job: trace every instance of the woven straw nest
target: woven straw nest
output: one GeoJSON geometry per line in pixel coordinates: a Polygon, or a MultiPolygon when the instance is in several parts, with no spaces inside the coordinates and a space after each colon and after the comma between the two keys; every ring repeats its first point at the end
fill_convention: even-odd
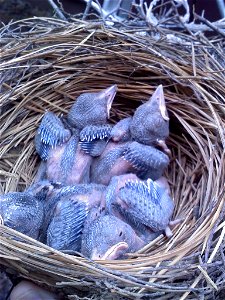
{"type": "Polygon", "coordinates": [[[224,159],[225,138],[224,133],[225,108],[224,104],[225,90],[224,58],[223,53],[216,41],[194,41],[192,37],[181,35],[182,42],[166,38],[166,34],[174,32],[165,32],[158,38],[159,32],[144,34],[145,29],[107,28],[97,23],[72,23],[51,19],[31,19],[2,28],[2,51],[0,68],[2,85],[0,99],[1,114],[0,118],[1,128],[0,159],[1,192],[19,191],[30,185],[35,175],[39,161],[33,142],[36,129],[44,112],[49,110],[59,114],[67,112],[76,97],[85,91],[96,91],[116,83],[119,89],[112,108],[111,121],[113,122],[132,114],[135,108],[148,98],[159,84],[163,85],[170,118],[170,134],[168,145],[172,151],[172,159],[166,174],[170,184],[175,204],[174,218],[179,217],[184,218],[183,222],[174,228],[172,238],[168,239],[162,235],[137,253],[129,255],[129,259],[117,261],[91,261],[79,256],[64,254],[4,226],[0,225],[0,264],[35,282],[64,290],[70,299],[100,299],[115,298],[152,299],[195,299],[204,295],[210,299],[222,290],[224,277],[224,243],[225,225],[223,221],[224,187],[225,170],[224,159]],[[24,242],[18,241],[17,237],[21,237],[24,242]]]}

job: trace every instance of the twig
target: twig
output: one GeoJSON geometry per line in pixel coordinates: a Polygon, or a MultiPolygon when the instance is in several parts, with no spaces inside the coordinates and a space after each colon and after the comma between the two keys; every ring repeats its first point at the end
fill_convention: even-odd
{"type": "Polygon", "coordinates": [[[190,10],[189,5],[187,0],[181,0],[183,1],[178,0],[174,0],[179,4],[180,7],[180,4],[183,5],[186,11],[185,15],[180,17],[184,23],[188,23],[190,19],[190,10]]]}
{"type": "Polygon", "coordinates": [[[203,17],[198,15],[199,14],[194,13],[194,17],[198,20],[202,22],[212,29],[212,30],[216,32],[224,37],[225,37],[225,32],[224,32],[217,27],[219,26],[216,26],[212,23],[203,17]]]}
{"type": "Polygon", "coordinates": [[[225,5],[224,0],[217,0],[217,4],[222,17],[223,19],[225,16],[225,5]]]}
{"type": "Polygon", "coordinates": [[[59,18],[65,21],[67,21],[66,17],[64,15],[57,5],[55,4],[53,0],[48,0],[49,3],[52,7],[54,11],[55,11],[59,18]]]}
{"type": "Polygon", "coordinates": [[[92,0],[82,0],[87,3],[87,15],[90,9],[91,6],[103,19],[103,13],[104,15],[103,9],[101,7],[100,3],[96,0],[97,3],[96,3],[92,0]]]}
{"type": "Polygon", "coordinates": [[[108,11],[106,16],[104,16],[105,21],[108,17],[109,17],[116,13],[116,12],[120,10],[121,1],[123,0],[119,0],[118,3],[117,2],[115,8],[111,11],[110,12],[108,11]]]}
{"type": "Polygon", "coordinates": [[[92,4],[92,0],[87,0],[89,1],[84,1],[86,2],[86,6],[85,10],[83,14],[82,20],[85,20],[87,16],[88,15],[92,5],[90,4],[92,4]]]}
{"type": "Polygon", "coordinates": [[[137,10],[140,15],[144,20],[145,18],[145,13],[143,7],[143,0],[140,0],[139,4],[134,0],[133,6],[136,7],[137,10]]]}
{"type": "Polygon", "coordinates": [[[212,239],[213,241],[214,234],[218,226],[218,225],[224,217],[225,209],[225,205],[223,205],[223,207],[218,218],[215,223],[212,229],[211,230],[207,243],[205,253],[205,261],[208,261],[209,257],[209,252],[210,254],[212,239]]]}

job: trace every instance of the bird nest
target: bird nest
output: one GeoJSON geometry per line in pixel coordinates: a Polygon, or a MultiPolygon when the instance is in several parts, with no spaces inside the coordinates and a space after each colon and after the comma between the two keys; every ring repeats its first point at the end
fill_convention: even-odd
{"type": "Polygon", "coordinates": [[[170,121],[170,135],[167,143],[172,152],[171,161],[166,173],[175,203],[173,219],[182,218],[182,222],[175,227],[171,239],[161,235],[138,252],[130,254],[128,259],[111,261],[91,261],[77,254],[71,255],[57,251],[10,228],[0,225],[0,264],[5,266],[7,271],[15,273],[34,282],[63,290],[70,299],[129,298],[142,299],[195,299],[202,295],[209,298],[219,293],[223,289],[225,261],[224,254],[224,182],[225,174],[224,155],[225,143],[224,130],[225,108],[224,102],[225,92],[224,58],[219,39],[195,38],[182,34],[174,36],[174,31],[150,31],[149,28],[107,27],[100,23],[77,22],[71,23],[53,19],[30,19],[2,27],[1,32],[2,40],[0,68],[1,72],[0,117],[1,122],[0,172],[1,192],[22,191],[31,184],[40,161],[35,151],[34,142],[35,132],[45,111],[52,111],[59,115],[66,113],[78,95],[87,91],[98,91],[113,84],[118,84],[118,92],[111,111],[111,122],[130,116],[139,105],[148,99],[158,85],[163,85],[170,121]]]}

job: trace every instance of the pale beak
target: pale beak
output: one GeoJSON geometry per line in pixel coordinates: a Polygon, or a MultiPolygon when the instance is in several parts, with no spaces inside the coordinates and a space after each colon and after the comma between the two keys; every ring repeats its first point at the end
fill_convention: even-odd
{"type": "Polygon", "coordinates": [[[159,109],[163,118],[165,121],[169,121],[169,117],[168,115],[166,106],[165,101],[163,89],[162,85],[159,85],[156,90],[153,94],[151,98],[151,100],[157,100],[159,107],[159,109]]]}
{"type": "Polygon", "coordinates": [[[126,242],[120,242],[110,247],[102,257],[98,257],[100,256],[96,253],[94,253],[91,257],[92,260],[114,260],[118,258],[121,254],[122,253],[127,250],[129,246],[128,245],[126,242]]]}
{"type": "Polygon", "coordinates": [[[112,104],[112,103],[116,94],[118,87],[117,89],[117,85],[113,85],[108,88],[100,92],[105,99],[106,99],[107,103],[106,102],[107,112],[107,117],[108,119],[110,115],[110,111],[112,104]]]}

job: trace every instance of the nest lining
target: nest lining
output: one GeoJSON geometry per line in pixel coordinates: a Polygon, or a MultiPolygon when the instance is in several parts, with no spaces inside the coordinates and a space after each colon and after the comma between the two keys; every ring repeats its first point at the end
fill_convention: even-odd
{"type": "Polygon", "coordinates": [[[170,136],[167,143],[172,152],[172,158],[166,174],[170,184],[175,204],[173,218],[180,217],[185,220],[173,230],[174,234],[171,240],[161,236],[125,260],[93,262],[80,257],[63,254],[6,227],[0,225],[0,250],[1,264],[19,272],[23,276],[37,282],[64,289],[72,300],[79,291],[89,291],[90,297],[105,292],[129,298],[142,297],[191,298],[196,299],[196,293],[211,297],[212,293],[222,288],[222,281],[217,269],[222,260],[220,251],[224,234],[224,223],[220,224],[224,213],[223,207],[225,168],[224,163],[225,75],[221,64],[222,58],[220,48],[212,57],[212,42],[193,42],[191,37],[181,36],[186,41],[183,45],[169,43],[165,34],[161,33],[162,38],[158,41],[149,34],[143,36],[131,30],[118,30],[114,28],[104,28],[101,24],[87,23],[69,23],[52,19],[30,19],[14,25],[17,30],[3,34],[0,68],[2,85],[0,99],[1,118],[0,167],[1,192],[20,191],[29,186],[35,175],[39,161],[34,148],[34,135],[43,113],[48,110],[64,115],[71,106],[75,98],[85,91],[97,91],[116,83],[119,89],[112,107],[111,118],[112,123],[133,114],[135,108],[148,99],[158,85],[163,84],[170,121],[170,136]],[[26,242],[19,241],[18,237],[26,242]]]}

